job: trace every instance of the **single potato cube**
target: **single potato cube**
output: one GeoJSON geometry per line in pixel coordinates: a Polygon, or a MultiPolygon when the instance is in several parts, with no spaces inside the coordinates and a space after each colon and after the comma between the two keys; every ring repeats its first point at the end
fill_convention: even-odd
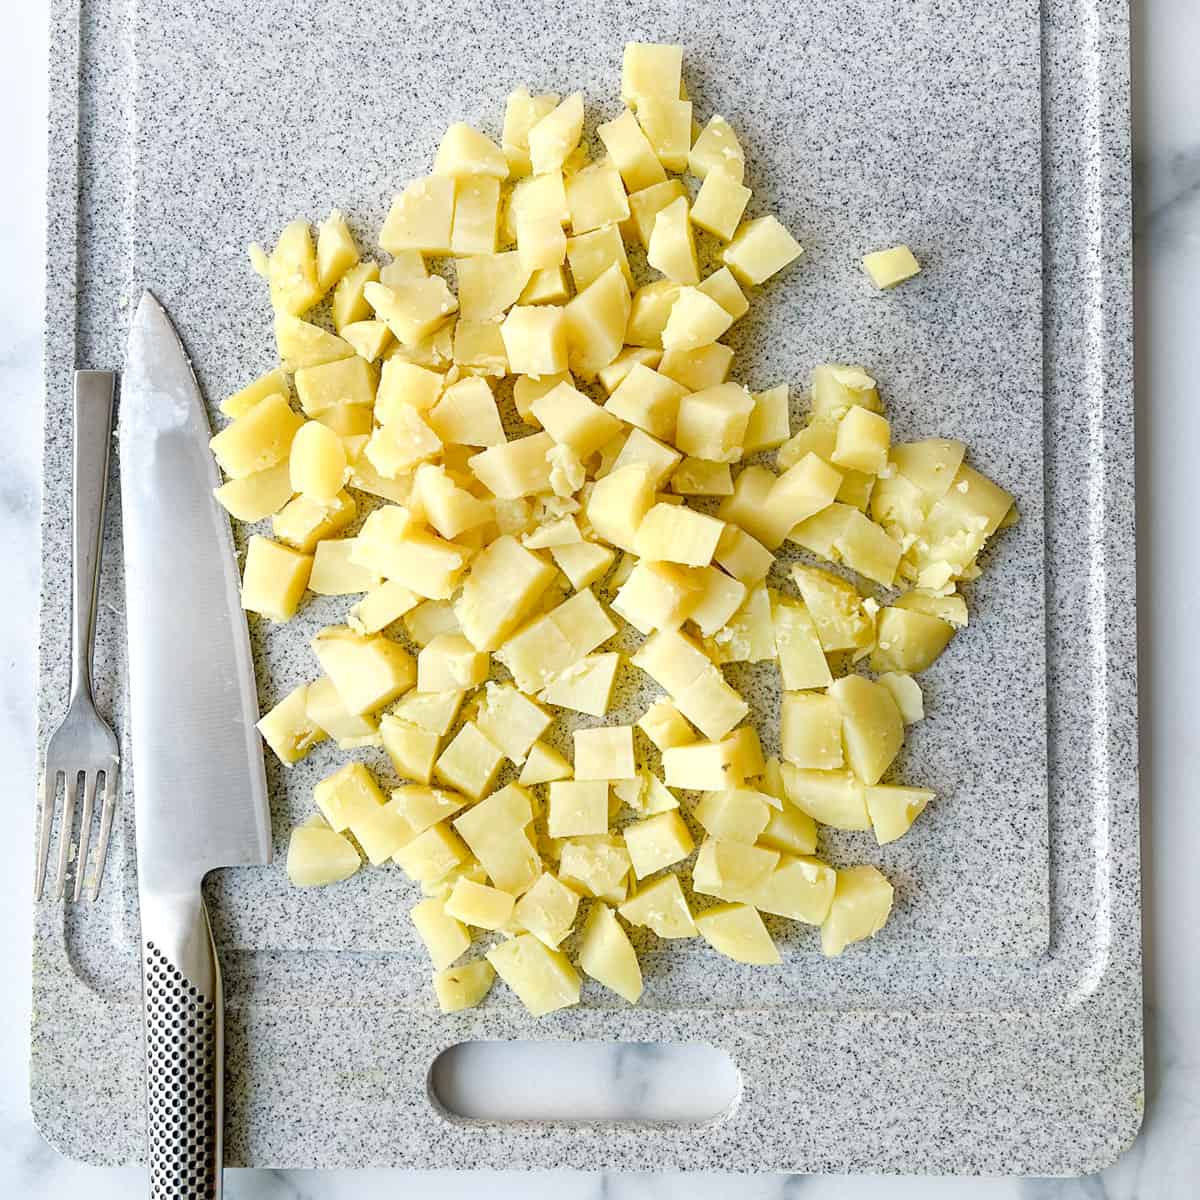
{"type": "Polygon", "coordinates": [[[862,266],[877,287],[881,289],[890,289],[919,273],[921,267],[907,245],[899,245],[890,249],[869,253],[862,258],[862,266]]]}
{"type": "Polygon", "coordinates": [[[647,635],[657,629],[676,629],[690,616],[702,593],[700,582],[692,578],[687,571],[666,562],[644,561],[638,563],[614,597],[612,608],[640,632],[647,635]]]}
{"type": "Polygon", "coordinates": [[[576,780],[615,780],[636,778],[636,773],[631,726],[609,726],[591,729],[577,729],[573,735],[575,758],[574,775],[576,780]]]}
{"type": "Polygon", "coordinates": [[[815,623],[804,604],[777,595],[773,597],[771,610],[783,688],[788,692],[798,692],[828,686],[832,678],[815,623]]]}
{"type": "Polygon", "coordinates": [[[572,544],[551,547],[550,552],[555,564],[567,577],[574,589],[579,590],[587,588],[607,573],[615,557],[612,550],[592,542],[580,542],[572,544]]]}
{"type": "Polygon", "coordinates": [[[862,598],[855,587],[839,577],[820,569],[793,564],[792,574],[819,635],[822,647],[826,653],[842,650],[866,648],[872,644],[875,634],[874,622],[863,606],[862,598]]]}
{"type": "Polygon", "coordinates": [[[429,523],[443,538],[452,539],[467,531],[489,523],[493,518],[492,507],[455,483],[444,468],[425,463],[418,466],[414,480],[414,496],[429,523]]]}
{"type": "Polygon", "coordinates": [[[511,940],[498,944],[487,952],[486,957],[506,984],[511,988],[532,1015],[540,1016],[578,1003],[581,983],[580,977],[563,953],[549,949],[532,934],[521,934],[511,940]]]}
{"type": "Polygon", "coordinates": [[[592,380],[600,370],[616,358],[623,346],[631,305],[630,291],[619,265],[615,263],[565,305],[568,346],[568,359],[571,370],[585,380],[592,380]]]}
{"type": "Polygon", "coordinates": [[[317,421],[307,421],[298,429],[292,443],[289,461],[291,489],[319,502],[328,503],[335,498],[348,477],[346,452],[342,442],[336,433],[317,421]]]}
{"type": "Polygon", "coordinates": [[[610,474],[631,465],[640,465],[648,471],[651,487],[657,488],[663,485],[683,457],[675,450],[636,427],[630,431],[610,469],[610,474]]]}
{"type": "Polygon", "coordinates": [[[296,887],[321,886],[341,881],[354,874],[361,866],[361,859],[358,852],[347,838],[329,828],[305,824],[292,830],[289,840],[286,868],[289,881],[296,887]]]}
{"type": "Polygon", "coordinates": [[[668,180],[631,193],[628,198],[630,217],[627,223],[627,236],[636,235],[643,248],[648,250],[651,234],[658,214],[670,204],[680,199],[687,200],[687,191],[680,180],[668,180]]]}
{"type": "Polygon", "coordinates": [[[641,364],[636,364],[603,406],[613,416],[634,425],[655,438],[670,439],[675,437],[679,410],[687,394],[685,388],[678,383],[641,364]]]}
{"type": "Polygon", "coordinates": [[[571,778],[572,770],[570,763],[557,751],[542,741],[538,741],[531,747],[523,766],[518,782],[524,787],[571,778]]]}
{"type": "Polygon", "coordinates": [[[714,634],[709,649],[716,661],[722,664],[732,662],[758,662],[778,658],[778,653],[769,597],[765,588],[760,585],[749,590],[742,605],[725,626],[714,634]]]}
{"type": "Polygon", "coordinates": [[[272,517],[272,528],[276,538],[305,554],[311,553],[320,540],[334,536],[352,522],[357,514],[357,503],[343,490],[328,504],[302,496],[296,496],[272,517]]]}
{"type": "Polygon", "coordinates": [[[560,373],[567,370],[567,346],[564,310],[553,306],[515,307],[508,314],[500,328],[511,373],[538,376],[560,373]]]}
{"type": "Polygon", "coordinates": [[[402,646],[378,634],[362,638],[346,626],[331,626],[318,631],[311,644],[324,671],[330,678],[347,709],[358,714],[375,711],[411,688],[415,682],[416,670],[412,658],[402,646]]]}
{"type": "Polygon", "coordinates": [[[723,116],[716,114],[708,122],[690,149],[687,168],[692,175],[704,181],[710,172],[723,172],[739,185],[743,182],[745,165],[744,153],[735,133],[723,116]]]}
{"type": "Polygon", "coordinates": [[[394,341],[393,336],[384,322],[377,320],[363,320],[345,325],[340,332],[348,343],[353,346],[358,356],[366,363],[372,363],[378,360],[384,352],[394,341]]]}
{"type": "Polygon", "coordinates": [[[928,668],[948,645],[954,633],[954,626],[938,617],[907,609],[895,607],[885,607],[879,612],[876,644],[870,659],[871,669],[876,672],[895,671],[917,673],[928,668]]]}
{"type": "Polygon", "coordinates": [[[384,746],[399,776],[426,784],[430,782],[440,742],[440,736],[389,714],[385,714],[381,719],[380,730],[384,746]]]}
{"type": "Polygon", "coordinates": [[[474,722],[468,720],[435,762],[436,777],[449,786],[477,800],[487,792],[496,778],[504,759],[504,753],[488,739],[474,722]]]}
{"type": "Polygon", "coordinates": [[[333,774],[318,782],[314,789],[313,799],[332,831],[341,833],[368,818],[383,807],[385,798],[368,769],[362,764],[355,762],[346,765],[333,774]]]}
{"type": "Polygon", "coordinates": [[[287,398],[289,393],[289,387],[286,373],[281,368],[275,368],[261,376],[246,387],[226,398],[220,405],[220,412],[233,420],[245,415],[262,400],[269,396],[277,394],[287,398]]]}
{"type": "Polygon", "coordinates": [[[539,693],[539,698],[545,703],[598,717],[605,715],[608,709],[620,660],[619,653],[612,652],[585,656],[561,673],[539,693]]]}
{"type": "Polygon", "coordinates": [[[546,456],[556,443],[549,434],[542,432],[506,443],[492,446],[469,460],[470,469],[496,498],[510,500],[550,490],[550,464],[546,456]]]}
{"type": "Polygon", "coordinates": [[[895,600],[894,607],[923,613],[937,617],[957,627],[965,627],[968,623],[968,614],[964,597],[954,593],[944,595],[916,589],[900,596],[895,600]]]}
{"type": "Polygon", "coordinates": [[[846,757],[856,776],[868,785],[876,784],[899,750],[903,740],[904,724],[894,700],[886,688],[861,676],[851,675],[837,680],[829,686],[828,693],[842,713],[846,757]]]}
{"type": "Polygon", "coordinates": [[[882,412],[882,407],[875,381],[860,366],[832,364],[822,364],[814,367],[811,378],[811,399],[813,416],[839,418],[852,406],[856,405],[874,412],[882,412]]]}
{"type": "Polygon", "coordinates": [[[803,254],[803,248],[774,216],[766,216],[743,223],[723,254],[723,260],[740,283],[758,286],[803,254]]]}
{"type": "Polygon", "coordinates": [[[721,954],[736,961],[756,965],[777,965],[782,961],[772,939],[756,909],[750,905],[733,903],[715,906],[698,915],[695,920],[700,935],[721,954]]]}
{"type": "Polygon", "coordinates": [[[371,309],[363,294],[363,288],[367,282],[378,282],[380,278],[380,268],[376,262],[366,261],[351,267],[334,287],[331,303],[331,314],[334,326],[338,331],[352,324],[365,320],[371,316],[371,309]]]}
{"type": "Polygon", "coordinates": [[[637,290],[632,299],[630,313],[625,332],[625,342],[638,347],[656,349],[662,349],[662,337],[671,312],[682,289],[682,284],[664,278],[645,285],[637,290]]]}
{"type": "Polygon", "coordinates": [[[487,176],[500,181],[508,176],[508,164],[502,151],[487,137],[467,124],[456,122],[448,127],[439,146],[433,168],[435,176],[487,176]]]}
{"type": "Polygon", "coordinates": [[[683,396],[680,401],[676,431],[674,440],[677,447],[687,455],[716,462],[737,462],[742,456],[742,444],[754,403],[748,391],[738,383],[723,383],[711,388],[683,396]]]}
{"type": "Polygon", "coordinates": [[[514,383],[513,402],[518,414],[522,420],[536,428],[540,428],[540,423],[532,411],[532,405],[539,399],[564,382],[574,386],[574,381],[569,370],[552,374],[539,376],[519,376],[514,383]]]}
{"type": "Polygon", "coordinates": [[[464,698],[464,692],[450,691],[439,693],[420,693],[414,690],[405,694],[392,709],[392,714],[402,720],[441,737],[446,734],[457,716],[464,698]]]}
{"type": "Polygon", "coordinates": [[[627,219],[631,215],[621,175],[616,166],[608,162],[600,162],[586,167],[565,179],[565,188],[572,229],[577,236],[627,219]]]}
{"type": "Polygon", "coordinates": [[[741,787],[747,775],[739,769],[738,746],[730,739],[719,741],[703,741],[665,749],[662,756],[667,787],[704,791],[720,791],[730,787],[741,787]]]}
{"type": "Polygon", "coordinates": [[[458,296],[462,318],[471,321],[486,322],[500,316],[517,303],[531,276],[531,270],[523,264],[519,252],[482,254],[462,259],[457,263],[458,296]]]}
{"type": "Polygon", "coordinates": [[[488,683],[475,721],[484,734],[516,765],[523,763],[534,744],[550,724],[552,718],[541,706],[509,684],[488,683]]]}
{"type": "Polygon", "coordinates": [[[351,560],[356,546],[356,538],[326,540],[316,543],[308,588],[318,595],[343,595],[366,592],[380,584],[380,578],[351,560]]]}
{"type": "Polygon", "coordinates": [[[902,545],[857,509],[843,506],[845,510],[832,542],[832,553],[825,556],[838,560],[865,577],[890,588],[894,582],[902,551],[902,545]]]}
{"type": "Polygon", "coordinates": [[[659,502],[651,508],[639,526],[635,537],[634,550],[641,557],[660,562],[674,562],[700,567],[711,562],[724,525],[717,519],[681,506],[659,502]]]}
{"type": "Polygon", "coordinates": [[[488,993],[494,981],[495,971],[491,964],[485,960],[477,960],[434,973],[433,981],[434,988],[439,1007],[443,1014],[450,1014],[477,1006],[488,993]]]}
{"type": "Polygon", "coordinates": [[[849,770],[828,771],[800,769],[786,763],[781,768],[788,801],[820,823],[841,829],[864,830],[872,827],[866,807],[864,785],[849,770]]]}
{"type": "Polygon", "coordinates": [[[352,559],[387,579],[401,579],[414,591],[428,599],[446,599],[454,592],[468,555],[456,543],[410,528],[399,534],[394,529],[401,523],[390,516],[396,509],[380,508],[371,513],[358,535],[352,559]]]}
{"type": "Polygon", "coordinates": [[[896,840],[908,830],[916,818],[934,797],[934,793],[927,789],[887,785],[877,785],[866,788],[866,803],[878,844],[883,845],[896,840]]]}
{"type": "Polygon", "coordinates": [[[699,290],[721,305],[730,315],[735,322],[745,315],[749,308],[749,303],[729,268],[724,266],[704,279],[698,286],[699,290]]]}
{"type": "Polygon", "coordinates": [[[288,456],[294,438],[305,421],[291,409],[284,395],[274,394],[265,398],[211,439],[210,447],[223,471],[235,479],[251,476],[274,466],[288,456]]]}
{"type": "Polygon", "coordinates": [[[641,879],[688,857],[694,849],[694,842],[677,809],[655,815],[626,827],[622,832],[635,876],[641,879]]]}
{"type": "Polygon", "coordinates": [[[695,732],[675,706],[668,701],[662,700],[652,704],[638,721],[637,725],[661,752],[674,747],[694,743],[697,739],[695,732]]]}
{"type": "Polygon", "coordinates": [[[543,873],[516,903],[514,914],[516,924],[537,938],[549,949],[556,950],[571,931],[577,914],[580,898],[577,893],[560,882],[551,874],[543,873]]]}
{"type": "Polygon", "coordinates": [[[753,395],[754,407],[748,422],[743,444],[744,453],[774,448],[787,441],[790,435],[790,424],[788,388],[786,384],[753,395]]]}
{"type": "Polygon", "coordinates": [[[711,636],[726,624],[742,606],[747,596],[747,590],[744,585],[712,566],[707,566],[691,573],[693,577],[702,587],[700,599],[693,608],[689,618],[704,636],[711,636]]]}
{"type": "Polygon", "coordinates": [[[701,845],[693,870],[693,888],[700,894],[711,895],[727,901],[752,903],[754,895],[778,864],[780,856],[776,851],[757,846],[708,838],[701,845]]]}
{"type": "Polygon", "coordinates": [[[274,318],[274,330],[280,362],[285,371],[294,372],[300,369],[355,356],[355,349],[342,338],[319,327],[279,311],[274,318]]]}
{"type": "Polygon", "coordinates": [[[654,501],[654,485],[650,469],[641,464],[632,464],[614,471],[597,482],[587,502],[586,516],[596,535],[612,545],[633,552],[638,529],[654,501]]]}
{"type": "Polygon", "coordinates": [[[624,930],[610,908],[602,902],[596,902],[584,926],[579,951],[580,966],[586,974],[617,993],[632,1004],[637,1003],[643,989],[643,981],[636,954],[624,930]]]}
{"type": "Polygon", "coordinates": [[[613,265],[618,266],[625,278],[627,286],[633,287],[633,280],[622,238],[617,225],[611,224],[568,239],[567,246],[567,256],[576,290],[580,292],[613,265]]]}
{"type": "Polygon", "coordinates": [[[444,904],[440,899],[428,898],[420,902],[410,911],[409,915],[429,954],[435,970],[445,969],[465,952],[471,941],[471,936],[464,924],[446,912],[444,904]]]}
{"type": "Polygon", "coordinates": [[[683,49],[681,45],[630,42],[625,45],[622,65],[621,98],[631,109],[637,110],[644,97],[678,98],[680,94],[683,49]]]}
{"type": "Polygon", "coordinates": [[[922,441],[900,444],[892,447],[891,458],[898,471],[931,499],[936,500],[944,496],[958,476],[965,452],[965,446],[962,442],[948,439],[927,439],[922,441]]]}
{"type": "Polygon", "coordinates": [[[810,453],[786,471],[773,483],[767,498],[769,525],[764,542],[773,549],[779,546],[793,527],[824,509],[834,502],[842,481],[842,474],[816,455],[810,453]]]}
{"type": "Polygon", "coordinates": [[[319,227],[316,254],[318,287],[322,294],[328,293],[359,260],[359,253],[342,213],[335,208],[319,227]]]}
{"type": "Polygon", "coordinates": [[[494,322],[474,322],[459,320],[453,327],[452,355],[453,363],[467,375],[500,378],[508,373],[508,362],[504,344],[499,328],[494,322]]]}
{"type": "Polygon", "coordinates": [[[494,931],[505,926],[512,916],[515,903],[514,897],[507,892],[463,878],[459,878],[445,903],[445,910],[448,915],[467,925],[494,931]]]}
{"type": "Polygon", "coordinates": [[[519,298],[519,302],[526,305],[547,304],[562,304],[568,299],[570,294],[565,273],[560,264],[550,267],[540,268],[534,271],[519,298]]]}
{"type": "Polygon", "coordinates": [[[606,833],[608,828],[609,784],[604,780],[581,780],[550,782],[547,826],[550,837],[557,838],[606,833]]]}
{"type": "Polygon", "coordinates": [[[699,285],[700,279],[696,248],[689,215],[689,207],[686,199],[681,197],[672,201],[657,214],[649,238],[647,257],[648,264],[661,272],[669,280],[685,285],[699,285]]]}
{"type": "Polygon", "coordinates": [[[785,854],[796,855],[811,855],[815,852],[817,844],[816,822],[811,816],[789,805],[779,809],[771,810],[767,825],[760,836],[759,845],[778,850],[785,854]]]}
{"type": "Polygon", "coordinates": [[[424,279],[409,282],[400,294],[379,283],[364,284],[364,293],[373,310],[387,325],[400,344],[408,348],[414,347],[445,323],[458,308],[458,303],[445,280],[438,276],[430,276],[424,279]]]}
{"type": "Polygon", "coordinates": [[[533,819],[532,797],[521,786],[511,784],[489,796],[454,821],[455,828],[483,866],[495,887],[517,895],[528,889],[541,873],[540,859],[525,830],[533,819]]]}
{"type": "Polygon", "coordinates": [[[379,238],[380,246],[392,255],[408,250],[415,250],[432,255],[447,255],[450,251],[450,237],[454,205],[455,183],[451,176],[434,175],[411,182],[403,192],[395,197],[379,238]]]}
{"type": "Polygon", "coordinates": [[[244,610],[257,613],[277,622],[287,621],[295,614],[306,589],[313,562],[312,558],[259,535],[252,535],[248,542],[242,582],[242,606],[244,610]]]}
{"type": "Polygon", "coordinates": [[[328,410],[343,404],[369,406],[376,400],[376,385],[373,371],[368,362],[357,356],[302,368],[296,371],[294,380],[297,394],[305,414],[310,417],[317,417],[328,410]]]}
{"type": "Polygon", "coordinates": [[[765,578],[774,562],[774,554],[737,525],[726,523],[714,555],[715,561],[732,576],[749,587],[765,578]]]}
{"type": "Polygon", "coordinates": [[[533,403],[532,413],[556,442],[567,444],[582,458],[592,454],[621,430],[621,424],[617,417],[595,403],[568,383],[563,383],[533,403]]]}
{"type": "Polygon", "coordinates": [[[502,146],[511,179],[518,179],[529,175],[531,170],[528,135],[531,128],[558,105],[560,97],[554,94],[532,96],[525,87],[519,87],[509,94],[506,104],[502,136],[502,146]]]}
{"type": "Polygon", "coordinates": [[[554,570],[542,558],[526,549],[510,534],[496,539],[475,558],[455,607],[456,613],[464,634],[478,650],[496,650],[528,613],[554,577],[554,570]]]}
{"type": "Polygon", "coordinates": [[[325,675],[309,684],[305,699],[305,709],[310,721],[323,730],[343,749],[351,749],[363,745],[381,745],[375,717],[349,713],[331,680],[325,675]]]}
{"type": "Polygon", "coordinates": [[[394,289],[401,287],[411,281],[426,277],[428,273],[424,258],[419,250],[412,249],[393,252],[392,261],[379,269],[378,280],[388,287],[394,289]]]}
{"type": "Polygon", "coordinates": [[[873,936],[884,926],[890,914],[894,895],[894,888],[876,868],[869,866],[857,866],[837,871],[836,888],[829,914],[821,928],[822,953],[830,958],[839,955],[848,944],[873,936]]]}
{"type": "Polygon", "coordinates": [[[725,383],[733,358],[733,350],[729,347],[716,342],[689,350],[674,349],[663,353],[657,368],[662,375],[674,380],[689,391],[701,391],[725,383]]]}
{"type": "Polygon", "coordinates": [[[258,721],[256,728],[281,762],[289,766],[304,757],[310,748],[326,737],[326,732],[313,721],[306,707],[306,698],[309,685],[302,685],[294,689],[258,721]]]}
{"type": "Polygon", "coordinates": [[[413,879],[421,883],[434,883],[468,861],[470,856],[467,848],[459,837],[443,823],[438,822],[399,848],[393,856],[393,861],[413,879]]]}
{"type": "Polygon", "coordinates": [[[667,175],[652,146],[632,112],[627,109],[618,118],[598,126],[596,132],[618,170],[627,190],[632,193],[665,181],[667,175]]]}
{"type": "Polygon", "coordinates": [[[535,176],[560,169],[578,145],[582,131],[584,111],[582,94],[577,92],[569,96],[533,125],[527,133],[532,172],[535,176]]]}
{"type": "Polygon", "coordinates": [[[712,839],[753,845],[766,828],[773,808],[761,794],[749,789],[729,788],[722,791],[705,793],[695,808],[694,815],[712,839]]]}
{"type": "Polygon", "coordinates": [[[842,767],[843,761],[841,712],[836,702],[830,696],[813,692],[785,692],[782,699],[782,710],[780,744],[784,760],[800,768],[822,770],[832,770],[842,767]]]}
{"type": "Polygon", "coordinates": [[[878,676],[878,682],[887,688],[892,695],[906,725],[916,723],[924,718],[923,699],[919,684],[911,675],[899,672],[886,672],[878,676]]]}
{"type": "Polygon", "coordinates": [[[682,287],[662,332],[662,344],[665,351],[692,351],[715,342],[732,325],[732,317],[719,303],[693,287],[682,287]]]}
{"type": "Polygon", "coordinates": [[[372,865],[378,866],[385,862],[413,840],[413,833],[400,809],[389,800],[384,804],[356,817],[351,824],[351,831],[372,865]]]}
{"type": "Polygon", "coordinates": [[[658,936],[664,939],[694,937],[698,931],[676,875],[669,873],[644,885],[617,909],[623,918],[632,924],[649,928],[658,936]]]}
{"type": "Polygon", "coordinates": [[[733,238],[752,193],[731,173],[722,168],[706,172],[690,214],[692,222],[700,228],[727,242],[733,238]]]}
{"type": "Polygon", "coordinates": [[[542,212],[522,208],[517,210],[515,217],[517,251],[522,267],[531,273],[560,268],[566,256],[567,238],[557,218],[542,212]]]}
{"type": "Polygon", "coordinates": [[[453,690],[464,690],[481,684],[487,677],[490,667],[490,657],[487,652],[477,651],[470,641],[461,634],[443,634],[434,638],[419,652],[417,660],[417,690],[421,692],[443,692],[453,690]]]}
{"type": "Polygon", "coordinates": [[[254,523],[278,512],[293,496],[289,465],[287,461],[239,479],[232,479],[214,490],[214,496],[233,518],[248,523],[254,523]]]}
{"type": "Polygon", "coordinates": [[[835,891],[837,871],[814,858],[784,855],[771,873],[755,891],[753,903],[760,911],[815,925],[821,925],[828,915],[835,891]]]}
{"type": "Polygon", "coordinates": [[[614,904],[620,904],[625,900],[628,887],[627,881],[631,866],[628,853],[621,839],[612,834],[571,839],[563,844],[559,868],[559,877],[561,881],[580,890],[586,895],[614,904]]]}
{"type": "Polygon", "coordinates": [[[414,784],[407,784],[393,790],[391,794],[391,804],[413,832],[414,836],[451,817],[467,804],[467,798],[453,792],[414,784]]]}
{"type": "Polygon", "coordinates": [[[306,311],[320,300],[324,290],[319,285],[316,253],[307,221],[297,220],[285,227],[267,263],[267,273],[273,308],[282,313],[297,316],[306,311]]]}
{"type": "Polygon", "coordinates": [[[773,472],[758,464],[745,467],[734,480],[734,493],[722,502],[718,510],[718,516],[723,520],[739,526],[757,540],[765,542],[774,538],[779,526],[786,524],[786,520],[773,519],[767,504],[769,494],[777,479],[773,472]]]}
{"type": "Polygon", "coordinates": [[[692,137],[692,103],[688,101],[661,95],[640,97],[637,106],[637,118],[653,150],[663,167],[670,171],[681,172],[686,169],[692,137]]]}
{"type": "Polygon", "coordinates": [[[375,403],[374,418],[382,425],[389,425],[405,419],[409,414],[409,410],[422,414],[434,407],[443,392],[444,376],[439,373],[392,357],[383,364],[375,403]]]}
{"type": "Polygon", "coordinates": [[[890,447],[890,425],[883,416],[855,404],[849,409],[838,424],[834,451],[831,456],[833,464],[874,475],[881,473],[887,465],[890,447]]]}

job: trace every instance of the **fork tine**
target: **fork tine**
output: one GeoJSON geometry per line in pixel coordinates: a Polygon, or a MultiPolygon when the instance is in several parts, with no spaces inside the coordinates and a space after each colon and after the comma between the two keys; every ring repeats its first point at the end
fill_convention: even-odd
{"type": "Polygon", "coordinates": [[[76,803],[79,787],[80,772],[68,774],[65,779],[63,820],[60,830],[58,869],[56,883],[56,897],[61,900],[65,897],[67,871],[70,860],[70,854],[76,803]]]}
{"type": "Polygon", "coordinates": [[[42,896],[49,857],[50,838],[54,819],[59,772],[55,770],[50,770],[47,764],[44,775],[37,854],[37,861],[35,865],[35,900],[40,900],[42,896]]]}
{"type": "Polygon", "coordinates": [[[95,854],[95,864],[92,885],[90,891],[90,898],[93,902],[97,899],[100,888],[107,855],[116,804],[119,769],[115,764],[104,770],[105,786],[101,817],[100,832],[95,854]]]}
{"type": "Polygon", "coordinates": [[[83,805],[80,824],[79,847],[75,863],[75,871],[73,901],[78,902],[82,894],[87,865],[91,826],[93,818],[94,801],[98,783],[98,772],[92,771],[84,775],[83,792],[83,805]]]}

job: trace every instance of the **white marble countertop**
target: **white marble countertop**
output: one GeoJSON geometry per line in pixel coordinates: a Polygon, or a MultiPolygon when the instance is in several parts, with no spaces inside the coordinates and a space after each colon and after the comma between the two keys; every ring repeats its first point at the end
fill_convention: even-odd
{"type": "MultiPolygon", "coordinates": [[[[415,1195],[442,1200],[488,1192],[497,1197],[632,1200],[636,1197],[761,1200],[798,1196],[884,1199],[961,1196],[967,1187],[978,1200],[1114,1197],[1124,1200],[1191,1200],[1200,1174],[1200,964],[1194,931],[1200,920],[1200,875],[1193,862],[1200,844],[1200,814],[1194,798],[1200,760],[1191,696],[1200,666],[1193,597],[1200,580],[1195,563],[1194,504],[1187,489],[1200,445],[1200,420],[1192,393],[1200,358],[1200,95],[1193,83],[1200,48],[1200,8],[1190,0],[1134,0],[1134,73],[1138,396],[1140,649],[1145,930],[1147,1113],[1142,1135],[1120,1162],[1099,1176],[1076,1180],[764,1177],[458,1173],[237,1171],[226,1173],[230,1198],[303,1197],[307,1200],[415,1195]]],[[[96,1200],[144,1194],[138,1170],[100,1170],[68,1162],[47,1146],[33,1127],[28,1108],[29,935],[33,756],[33,625],[36,620],[38,481],[46,34],[43,4],[13,6],[0,55],[0,100],[9,114],[4,141],[9,183],[0,195],[0,267],[10,285],[0,293],[0,394],[8,397],[0,443],[0,556],[11,565],[0,637],[0,754],[17,783],[0,880],[0,950],[7,964],[0,992],[0,1193],[35,1200],[85,1193],[96,1200]]],[[[619,1057],[612,1057],[607,1078],[613,1089],[628,1087],[619,1057]]]]}

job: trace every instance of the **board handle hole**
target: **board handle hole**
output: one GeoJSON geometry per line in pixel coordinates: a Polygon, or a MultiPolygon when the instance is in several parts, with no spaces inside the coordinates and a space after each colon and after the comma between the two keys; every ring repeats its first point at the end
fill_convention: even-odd
{"type": "Polygon", "coordinates": [[[724,1116],[737,1100],[741,1085],[740,1073],[727,1054],[711,1046],[694,1043],[480,1041],[455,1044],[438,1054],[429,1072],[429,1088],[432,1099],[448,1115],[461,1119],[504,1122],[531,1121],[567,1123],[611,1121],[704,1124],[724,1116]]]}

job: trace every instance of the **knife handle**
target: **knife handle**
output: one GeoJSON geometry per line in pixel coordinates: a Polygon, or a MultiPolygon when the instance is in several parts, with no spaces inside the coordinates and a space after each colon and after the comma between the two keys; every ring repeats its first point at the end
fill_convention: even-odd
{"type": "Polygon", "coordinates": [[[222,1193],[223,1137],[223,999],[220,970],[204,900],[198,888],[191,894],[141,896],[144,1013],[147,1084],[148,1164],[151,1200],[220,1200],[222,1193]]]}

